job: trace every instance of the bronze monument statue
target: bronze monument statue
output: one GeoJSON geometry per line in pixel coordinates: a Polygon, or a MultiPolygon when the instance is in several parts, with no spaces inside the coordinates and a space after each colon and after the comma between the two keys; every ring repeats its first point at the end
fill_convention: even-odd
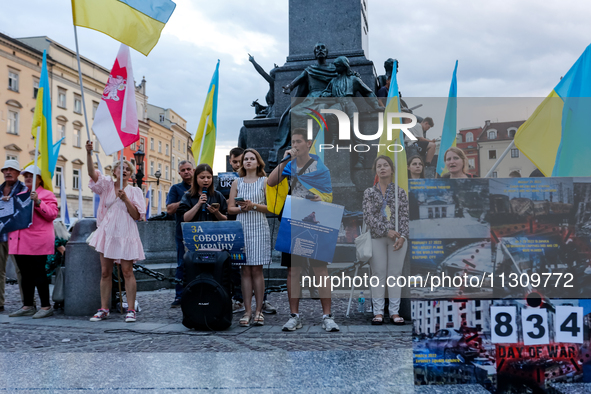
{"type": "MultiPolygon", "coordinates": [[[[293,105],[287,108],[280,120],[273,147],[269,152],[268,162],[273,166],[277,164],[278,160],[278,152],[288,146],[290,141],[292,114],[302,115],[303,120],[308,110],[305,108],[313,106],[314,98],[320,97],[327,86],[332,79],[337,76],[336,67],[332,64],[326,62],[328,54],[328,50],[324,44],[319,42],[314,46],[314,53],[317,63],[309,66],[297,77],[289,84],[283,87],[283,92],[288,94],[295,89],[295,97],[304,98],[293,105]]],[[[305,128],[305,124],[300,126],[305,128]]]]}
{"type": "MultiPolygon", "coordinates": [[[[373,111],[384,111],[384,108],[379,105],[376,94],[350,69],[349,60],[344,56],[339,56],[333,63],[336,69],[338,76],[331,80],[324,92],[322,93],[322,97],[336,97],[336,103],[328,108],[337,109],[349,115],[351,127],[353,124],[353,114],[359,110],[353,99],[358,92],[362,97],[371,98],[366,102],[373,111]]],[[[353,168],[362,169],[366,166],[365,154],[361,152],[357,154],[357,162],[353,168]]],[[[354,144],[362,144],[365,142],[361,140],[352,132],[351,137],[354,144]]]]}
{"type": "Polygon", "coordinates": [[[273,116],[274,95],[274,91],[275,75],[278,65],[274,63],[274,68],[268,73],[256,62],[253,56],[249,54],[249,60],[253,65],[255,69],[269,84],[269,90],[265,97],[267,105],[266,107],[258,103],[258,99],[254,101],[251,106],[255,107],[256,118],[265,117],[269,117],[273,116]]]}

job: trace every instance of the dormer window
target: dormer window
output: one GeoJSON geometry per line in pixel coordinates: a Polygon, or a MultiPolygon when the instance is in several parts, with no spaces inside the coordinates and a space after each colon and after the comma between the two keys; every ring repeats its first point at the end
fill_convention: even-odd
{"type": "Polygon", "coordinates": [[[495,139],[497,138],[497,134],[496,130],[490,130],[488,133],[488,139],[491,140],[495,139]]]}

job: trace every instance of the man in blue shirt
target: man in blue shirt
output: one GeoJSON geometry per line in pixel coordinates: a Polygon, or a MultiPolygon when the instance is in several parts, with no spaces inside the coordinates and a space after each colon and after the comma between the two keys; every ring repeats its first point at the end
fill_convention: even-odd
{"type": "MultiPolygon", "coordinates": [[[[182,179],[182,182],[174,185],[170,188],[166,203],[167,213],[175,217],[176,223],[176,231],[175,238],[177,249],[177,266],[175,278],[182,281],[184,278],[184,268],[183,264],[184,248],[181,226],[181,218],[175,214],[179,206],[181,200],[183,196],[191,187],[194,169],[193,165],[190,161],[182,160],[178,166],[178,172],[182,179]]],[[[171,305],[172,308],[180,307],[180,301],[182,292],[184,287],[182,283],[177,283],[175,289],[176,291],[175,298],[171,305]]]]}

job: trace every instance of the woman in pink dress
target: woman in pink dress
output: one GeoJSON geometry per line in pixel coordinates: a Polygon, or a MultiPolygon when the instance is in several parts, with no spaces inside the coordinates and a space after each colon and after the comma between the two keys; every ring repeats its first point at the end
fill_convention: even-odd
{"type": "Polygon", "coordinates": [[[114,263],[120,263],[125,282],[125,288],[129,307],[125,318],[125,322],[136,322],[135,304],[136,292],[136,282],[133,272],[133,261],[145,259],[143,248],[136,223],[146,211],[144,194],[141,189],[127,184],[127,180],[132,173],[133,166],[125,159],[122,167],[120,160],[114,164],[113,171],[114,179],[94,169],[94,165],[92,157],[93,143],[88,140],[86,144],[88,173],[91,179],[89,186],[92,191],[100,195],[100,202],[97,214],[97,229],[88,243],[100,253],[101,267],[101,280],[100,284],[101,300],[101,309],[89,320],[98,321],[108,318],[109,314],[109,303],[112,286],[112,275],[114,263]],[[119,175],[123,172],[123,189],[120,189],[119,175]]]}

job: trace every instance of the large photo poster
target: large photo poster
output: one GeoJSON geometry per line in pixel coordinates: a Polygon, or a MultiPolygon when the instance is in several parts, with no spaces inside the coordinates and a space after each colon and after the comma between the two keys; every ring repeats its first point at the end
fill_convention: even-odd
{"type": "Polygon", "coordinates": [[[291,196],[287,196],[276,242],[276,250],[287,253],[332,263],[337,242],[344,209],[342,206],[325,202],[318,202],[291,196]]]}
{"type": "Polygon", "coordinates": [[[14,196],[7,201],[0,201],[0,234],[6,234],[6,233],[26,228],[32,224],[33,206],[30,196],[30,192],[26,192],[14,196]]]}

